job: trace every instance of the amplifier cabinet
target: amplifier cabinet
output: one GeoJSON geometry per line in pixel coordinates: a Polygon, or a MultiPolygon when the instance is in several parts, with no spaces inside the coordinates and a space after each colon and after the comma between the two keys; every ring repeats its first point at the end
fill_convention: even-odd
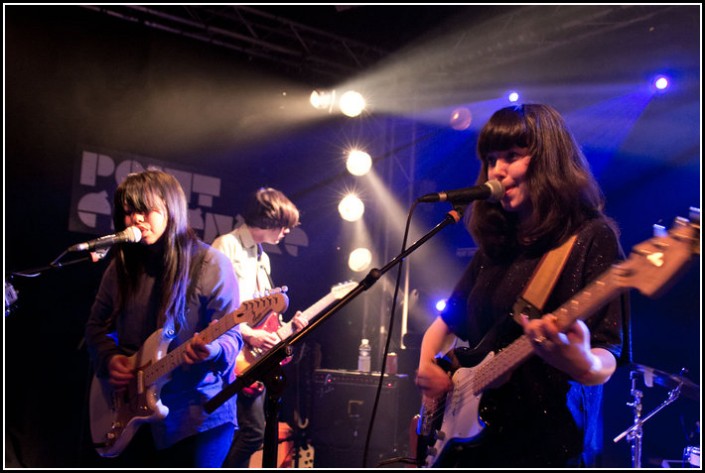
{"type": "Polygon", "coordinates": [[[374,467],[382,460],[400,455],[399,451],[406,447],[408,436],[406,430],[408,419],[400,419],[402,392],[411,389],[416,390],[415,386],[411,386],[407,374],[385,375],[371,437],[368,455],[368,465],[363,465],[363,453],[376,393],[380,377],[379,372],[366,373],[344,370],[319,369],[314,372],[315,389],[309,431],[316,453],[314,467],[374,467]]]}

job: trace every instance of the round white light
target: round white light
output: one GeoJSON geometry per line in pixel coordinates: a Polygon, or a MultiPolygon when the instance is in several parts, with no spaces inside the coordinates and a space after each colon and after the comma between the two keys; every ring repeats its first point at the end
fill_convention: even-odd
{"type": "Polygon", "coordinates": [[[361,114],[361,112],[365,109],[366,103],[361,94],[355,91],[348,91],[340,96],[339,105],[341,112],[345,115],[351,117],[355,117],[361,114]]]}
{"type": "Polygon", "coordinates": [[[334,98],[334,92],[327,92],[315,90],[310,94],[310,102],[313,107],[317,109],[330,109],[332,105],[334,98]]]}
{"type": "Polygon", "coordinates": [[[358,176],[362,176],[368,173],[372,165],[372,160],[369,154],[363,151],[357,150],[352,150],[348,153],[348,157],[346,163],[347,170],[353,175],[358,176]]]}
{"type": "Polygon", "coordinates": [[[359,220],[364,213],[364,203],[357,196],[350,194],[342,199],[338,206],[338,210],[342,218],[347,221],[353,222],[359,220]]]}
{"type": "Polygon", "coordinates": [[[668,80],[665,76],[661,76],[656,79],[654,83],[655,87],[659,90],[665,90],[668,86],[668,80]]]}
{"type": "Polygon", "coordinates": [[[437,302],[435,305],[436,310],[440,313],[441,312],[445,309],[447,302],[447,300],[446,299],[442,299],[438,301],[437,302]]]}
{"type": "Polygon", "coordinates": [[[371,264],[372,259],[372,255],[369,249],[365,248],[357,248],[350,253],[348,261],[348,265],[351,270],[355,272],[365,271],[371,264]]]}

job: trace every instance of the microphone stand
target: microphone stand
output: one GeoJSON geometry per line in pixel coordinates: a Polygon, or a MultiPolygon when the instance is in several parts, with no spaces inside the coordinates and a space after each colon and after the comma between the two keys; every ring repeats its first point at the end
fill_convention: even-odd
{"type": "Polygon", "coordinates": [[[277,458],[278,428],[278,416],[281,400],[281,394],[285,385],[285,378],[281,368],[281,363],[292,351],[291,347],[326,320],[368,289],[383,275],[402,261],[407,256],[448,225],[456,223],[462,218],[462,207],[456,205],[453,210],[449,211],[443,221],[380,269],[373,268],[363,280],[351,291],[310,322],[306,327],[281,341],[256,361],[231,384],[226,387],[204,404],[206,412],[211,413],[226,401],[246,387],[258,380],[262,380],[267,389],[267,396],[265,400],[265,416],[266,420],[262,468],[276,468],[277,458]]]}
{"type": "MultiPolygon", "coordinates": [[[[12,283],[15,277],[24,277],[31,278],[36,277],[50,270],[58,269],[75,264],[87,261],[98,261],[90,256],[83,257],[62,263],[59,260],[69,252],[66,250],[50,263],[46,266],[18,271],[11,272],[9,279],[5,279],[5,294],[6,298],[5,305],[5,317],[9,316],[13,310],[13,306],[19,298],[19,292],[14,287],[12,283]]],[[[105,252],[96,252],[98,260],[105,256],[105,252]]]]}
{"type": "Polygon", "coordinates": [[[47,271],[55,269],[59,269],[64,267],[83,262],[92,260],[91,256],[87,256],[63,263],[59,263],[53,262],[46,266],[37,268],[20,271],[16,271],[11,273],[13,276],[34,277],[39,275],[47,271]]]}
{"type": "Polygon", "coordinates": [[[107,253],[108,249],[103,249],[99,250],[94,250],[90,251],[96,256],[86,256],[62,263],[60,261],[70,250],[64,250],[60,255],[47,265],[42,267],[20,271],[12,272],[12,275],[27,277],[36,277],[49,270],[56,269],[87,261],[91,261],[95,262],[105,257],[107,253]]]}

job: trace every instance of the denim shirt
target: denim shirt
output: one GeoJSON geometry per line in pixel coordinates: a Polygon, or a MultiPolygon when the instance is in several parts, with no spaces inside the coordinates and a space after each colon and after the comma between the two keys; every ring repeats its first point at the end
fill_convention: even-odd
{"type": "MultiPolygon", "coordinates": [[[[217,338],[223,351],[213,360],[193,365],[181,364],[170,373],[170,380],[163,385],[160,395],[161,401],[170,411],[165,419],[151,425],[156,448],[165,448],[191,435],[208,430],[228,422],[237,425],[235,398],[230,399],[209,414],[204,410],[204,404],[223,389],[232,375],[236,358],[243,344],[239,328],[235,326],[217,338]]],[[[160,273],[147,270],[141,274],[136,297],[126,303],[122,312],[113,317],[113,313],[117,310],[118,282],[115,262],[111,261],[104,274],[86,326],[86,342],[98,376],[107,377],[107,364],[111,356],[119,353],[130,356],[138,351],[150,335],[162,327],[156,327],[156,310],[159,304],[160,273]]],[[[170,351],[188,341],[196,331],[201,331],[211,322],[233,311],[239,306],[238,285],[230,263],[226,257],[199,240],[192,248],[192,261],[201,263],[191,265],[192,278],[187,302],[186,325],[176,334],[170,333],[168,326],[162,332],[170,351]]]]}

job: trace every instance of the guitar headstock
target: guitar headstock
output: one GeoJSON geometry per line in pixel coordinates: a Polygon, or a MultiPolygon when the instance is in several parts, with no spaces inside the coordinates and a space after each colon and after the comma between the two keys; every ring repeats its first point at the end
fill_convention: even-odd
{"type": "Polygon", "coordinates": [[[269,291],[269,295],[245,301],[239,307],[235,312],[237,323],[246,323],[251,326],[255,326],[261,322],[266,316],[272,312],[282,313],[288,308],[289,302],[288,296],[281,289],[277,288],[269,291]]]}
{"type": "Polygon", "coordinates": [[[356,287],[358,286],[358,283],[353,281],[349,281],[347,282],[343,282],[336,285],[331,288],[331,293],[336,299],[340,299],[344,297],[356,287]]]}
{"type": "Polygon", "coordinates": [[[253,299],[256,299],[271,295],[273,294],[284,293],[288,292],[288,288],[285,284],[284,286],[266,289],[263,291],[256,291],[253,296],[253,299]]]}
{"type": "Polygon", "coordinates": [[[616,267],[616,274],[620,285],[636,288],[643,294],[649,297],[658,297],[666,291],[687,268],[693,254],[699,254],[700,214],[699,209],[691,208],[690,220],[678,216],[669,232],[660,231],[655,227],[656,236],[634,246],[632,252],[627,260],[616,267]]]}

